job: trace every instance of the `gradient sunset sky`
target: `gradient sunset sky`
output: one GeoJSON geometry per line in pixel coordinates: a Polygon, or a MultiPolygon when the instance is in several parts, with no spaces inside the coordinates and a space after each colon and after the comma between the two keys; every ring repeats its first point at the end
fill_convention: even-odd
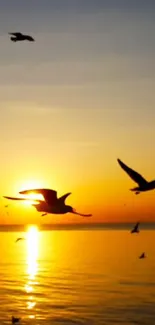
{"type": "MultiPolygon", "coordinates": [[[[155,191],[136,196],[128,190],[136,185],[119,167],[116,159],[120,158],[131,167],[142,173],[149,180],[155,179],[155,37],[155,0],[25,0],[0,0],[0,117],[0,146],[1,150],[0,179],[0,195],[18,195],[19,190],[37,187],[51,188],[58,191],[58,196],[71,191],[72,195],[65,201],[81,212],[94,214],[90,222],[125,222],[141,220],[155,221],[155,191]],[[31,35],[36,39],[35,43],[22,42],[14,43],[10,41],[8,32],[23,32],[31,35]]],[[[0,198],[1,206],[0,223],[43,222],[43,220],[33,207],[0,198]],[[5,204],[9,204],[9,217],[6,213],[5,204]]],[[[88,220],[68,214],[61,217],[52,215],[44,218],[45,222],[88,222],[88,220]]]]}

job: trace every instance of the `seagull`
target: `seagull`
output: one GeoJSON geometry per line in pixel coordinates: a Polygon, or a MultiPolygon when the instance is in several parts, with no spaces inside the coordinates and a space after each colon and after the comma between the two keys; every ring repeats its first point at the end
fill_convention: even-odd
{"type": "Polygon", "coordinates": [[[18,323],[19,322],[21,318],[17,318],[13,316],[12,317],[12,324],[18,323]]]}
{"type": "MultiPolygon", "coordinates": [[[[91,214],[83,214],[76,212],[76,210],[70,206],[65,204],[65,202],[66,198],[72,193],[68,193],[59,198],[57,198],[57,193],[55,190],[49,189],[33,189],[29,190],[25,190],[18,193],[20,194],[24,194],[25,195],[33,193],[40,194],[43,196],[44,200],[45,201],[36,199],[32,201],[36,202],[32,204],[36,209],[37,211],[42,212],[48,214],[48,213],[53,214],[65,214],[70,212],[71,213],[85,217],[90,217],[93,215],[91,214]]],[[[17,198],[5,196],[3,197],[8,199],[15,200],[29,200],[29,198],[17,198]]]]}
{"type": "Polygon", "coordinates": [[[20,238],[17,238],[15,242],[17,243],[19,241],[24,240],[26,239],[22,237],[18,237],[20,238]]]}
{"type": "Polygon", "coordinates": [[[131,178],[133,180],[138,184],[138,187],[136,187],[129,190],[136,192],[134,193],[136,194],[140,194],[138,193],[143,192],[155,189],[155,180],[149,182],[141,175],[126,165],[119,159],[117,159],[118,162],[121,167],[131,178]]]}
{"type": "Polygon", "coordinates": [[[131,233],[139,233],[139,222],[137,222],[137,223],[133,229],[132,228],[131,233]]]}
{"type": "Polygon", "coordinates": [[[13,37],[10,37],[11,41],[15,42],[20,41],[24,41],[26,40],[31,42],[35,41],[34,38],[28,35],[25,35],[19,32],[12,32],[14,33],[9,33],[9,35],[13,35],[13,37]]]}
{"type": "Polygon", "coordinates": [[[146,257],[145,252],[143,252],[139,257],[139,259],[147,258],[146,257]]]}

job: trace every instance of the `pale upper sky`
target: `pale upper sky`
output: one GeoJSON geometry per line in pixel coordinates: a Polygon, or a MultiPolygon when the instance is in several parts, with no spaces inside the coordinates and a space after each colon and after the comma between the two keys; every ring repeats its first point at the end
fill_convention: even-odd
{"type": "MultiPolygon", "coordinates": [[[[154,148],[155,130],[155,92],[155,0],[26,0],[0,0],[0,41],[1,45],[0,58],[0,137],[1,159],[0,177],[1,181],[0,195],[17,195],[20,190],[36,185],[56,189],[61,195],[71,190],[72,195],[65,201],[83,212],[93,212],[92,222],[131,221],[139,219],[146,220],[155,220],[155,192],[146,193],[136,198],[129,190],[135,185],[118,166],[116,159],[120,158],[130,166],[136,169],[149,179],[155,179],[155,152],[154,148]],[[36,39],[36,43],[14,43],[10,41],[8,31],[29,33],[36,39]]],[[[2,213],[0,222],[34,222],[41,219],[33,207],[26,207],[19,203],[1,200],[2,213]],[[10,204],[10,217],[6,219],[3,204],[10,204]]],[[[83,219],[69,215],[61,217],[50,216],[46,218],[46,222],[83,222],[83,219]]]]}

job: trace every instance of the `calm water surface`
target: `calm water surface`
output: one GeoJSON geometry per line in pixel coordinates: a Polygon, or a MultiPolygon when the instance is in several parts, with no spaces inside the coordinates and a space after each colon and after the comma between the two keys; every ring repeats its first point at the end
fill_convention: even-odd
{"type": "Polygon", "coordinates": [[[108,325],[117,324],[130,325],[128,324],[155,325],[155,231],[144,230],[137,234],[131,235],[128,230],[60,231],[44,231],[40,232],[34,227],[30,227],[27,233],[5,232],[0,232],[0,324],[9,324],[12,315],[22,317],[21,324],[76,324],[86,324],[93,325],[104,324],[108,325]],[[141,260],[137,258],[144,250],[148,258],[141,260]],[[24,236],[27,240],[15,243],[16,238],[24,236]]]}

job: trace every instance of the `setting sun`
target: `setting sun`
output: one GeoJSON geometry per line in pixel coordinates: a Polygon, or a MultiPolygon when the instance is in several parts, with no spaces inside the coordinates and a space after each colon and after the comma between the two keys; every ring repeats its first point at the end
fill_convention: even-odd
{"type": "Polygon", "coordinates": [[[32,189],[30,188],[34,189],[39,188],[43,186],[43,182],[37,180],[29,179],[31,180],[21,181],[20,184],[18,182],[18,189],[20,188],[21,191],[27,189],[32,189]]]}

